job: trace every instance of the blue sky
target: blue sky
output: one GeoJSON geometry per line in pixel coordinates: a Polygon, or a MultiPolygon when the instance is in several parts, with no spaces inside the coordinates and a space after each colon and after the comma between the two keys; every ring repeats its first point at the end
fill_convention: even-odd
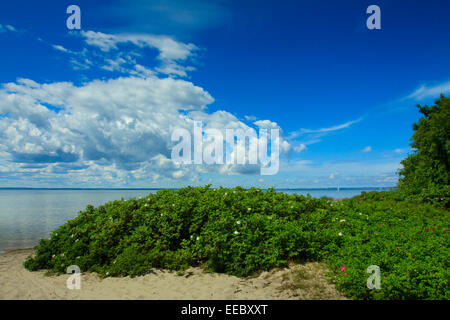
{"type": "Polygon", "coordinates": [[[410,152],[411,124],[419,118],[415,104],[430,104],[442,93],[450,93],[450,24],[447,14],[450,10],[449,1],[198,1],[32,1],[9,1],[0,3],[0,159],[0,187],[171,187],[207,184],[230,186],[237,185],[266,187],[395,186],[400,161],[410,152]],[[262,176],[246,166],[175,166],[170,159],[170,135],[175,127],[189,128],[192,119],[202,120],[207,127],[222,129],[228,127],[275,127],[281,129],[283,145],[279,172],[272,176],[262,176]],[[81,30],[67,30],[66,7],[76,3],[81,9],[81,30]],[[368,30],[366,8],[374,3],[381,8],[381,30],[368,30]]]}

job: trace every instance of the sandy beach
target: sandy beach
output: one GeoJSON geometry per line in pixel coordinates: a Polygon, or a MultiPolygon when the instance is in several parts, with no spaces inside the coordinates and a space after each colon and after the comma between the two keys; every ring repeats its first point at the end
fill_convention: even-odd
{"type": "Polygon", "coordinates": [[[269,272],[263,272],[257,276],[244,279],[217,273],[208,273],[199,268],[190,268],[181,277],[172,271],[158,270],[144,276],[137,277],[109,278],[103,279],[92,273],[81,273],[81,290],[68,290],[66,283],[69,275],[46,275],[45,271],[29,272],[21,265],[27,256],[33,253],[33,249],[21,249],[8,251],[0,255],[0,299],[72,299],[76,300],[97,299],[153,299],[169,300],[212,299],[219,300],[248,299],[264,300],[281,299],[345,299],[326,278],[327,269],[324,265],[317,263],[307,263],[299,265],[293,265],[288,268],[273,270],[269,272]]]}

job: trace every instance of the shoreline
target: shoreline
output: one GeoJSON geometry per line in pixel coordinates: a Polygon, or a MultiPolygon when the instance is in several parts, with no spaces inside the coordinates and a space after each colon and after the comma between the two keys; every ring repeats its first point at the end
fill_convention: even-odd
{"type": "Polygon", "coordinates": [[[256,300],[341,299],[346,299],[344,295],[336,290],[333,284],[328,281],[327,274],[328,270],[323,263],[312,262],[266,271],[252,277],[240,278],[223,274],[206,272],[200,268],[190,268],[181,276],[174,271],[154,269],[147,275],[135,277],[122,277],[100,278],[97,274],[88,272],[80,274],[81,290],[68,290],[66,283],[70,275],[46,275],[45,270],[31,272],[25,269],[22,264],[26,257],[34,252],[33,248],[26,249],[12,249],[0,254],[0,300],[10,299],[15,300],[41,299],[48,300],[86,300],[109,299],[118,300],[127,299],[160,300],[246,300],[250,299],[256,300]]]}

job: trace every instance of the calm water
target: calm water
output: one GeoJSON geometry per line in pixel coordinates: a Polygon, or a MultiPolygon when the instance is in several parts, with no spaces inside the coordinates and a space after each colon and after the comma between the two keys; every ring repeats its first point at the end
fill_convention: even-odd
{"type": "MultiPolygon", "coordinates": [[[[85,210],[87,203],[96,206],[112,200],[129,199],[135,197],[146,196],[150,193],[157,192],[153,190],[22,190],[0,189],[0,252],[8,249],[27,248],[37,245],[39,239],[48,237],[53,230],[76,216],[80,210],[85,210]]],[[[341,198],[350,197],[359,194],[363,191],[369,191],[374,189],[341,189],[338,193],[337,189],[299,189],[297,190],[279,190],[288,193],[305,194],[309,193],[314,197],[328,196],[334,198],[341,198]]]]}

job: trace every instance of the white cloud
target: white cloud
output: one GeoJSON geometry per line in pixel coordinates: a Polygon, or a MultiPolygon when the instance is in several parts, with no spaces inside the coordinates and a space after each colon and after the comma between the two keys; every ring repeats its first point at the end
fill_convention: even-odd
{"type": "MultiPolygon", "coordinates": [[[[188,81],[171,77],[159,78],[160,74],[183,77],[195,68],[185,64],[195,55],[198,49],[195,45],[182,43],[166,36],[126,34],[112,35],[90,31],[80,33],[89,46],[78,52],[59,45],[50,45],[56,50],[66,53],[74,69],[83,70],[96,66],[103,70],[121,73],[125,76],[103,80],[85,80],[81,86],[70,82],[39,83],[30,79],[19,79],[15,82],[3,84],[0,89],[0,168],[5,174],[0,176],[0,184],[7,179],[34,181],[41,179],[50,185],[94,185],[127,186],[140,181],[157,183],[165,179],[175,179],[183,182],[196,181],[203,172],[226,175],[251,175],[260,173],[260,165],[227,165],[191,166],[175,165],[169,157],[174,144],[169,138],[174,128],[185,128],[192,131],[193,119],[204,122],[204,128],[239,128],[246,129],[251,128],[229,112],[223,110],[210,113],[206,107],[215,100],[208,92],[188,81]],[[141,48],[152,48],[157,50],[158,65],[152,68],[138,63],[138,58],[144,60],[146,52],[141,48]]],[[[278,124],[269,120],[260,120],[253,123],[255,127],[280,129],[280,147],[277,154],[290,152],[290,144],[285,140],[278,124]]]]}
{"type": "MultiPolygon", "coordinates": [[[[159,179],[181,179],[188,181],[195,180],[199,173],[210,172],[232,175],[243,175],[259,173],[259,165],[214,165],[201,167],[175,165],[170,158],[172,143],[170,137],[174,128],[185,128],[192,132],[193,119],[204,122],[204,128],[250,128],[227,111],[207,112],[206,107],[214,101],[210,94],[201,88],[185,80],[151,76],[144,78],[130,76],[115,79],[90,81],[80,86],[67,82],[41,84],[29,79],[20,79],[14,83],[5,83],[0,91],[0,113],[9,115],[0,119],[0,151],[5,160],[0,162],[13,174],[30,174],[62,181],[63,177],[73,183],[95,184],[104,182],[119,185],[129,184],[133,181],[155,181],[159,179]],[[41,165],[40,169],[24,169],[22,165],[31,166],[41,165]]],[[[289,149],[289,144],[281,139],[281,150],[289,149]]],[[[266,124],[277,125],[269,120],[266,124]]]]}
{"type": "Polygon", "coordinates": [[[69,50],[60,45],[52,45],[53,48],[59,51],[66,52],[64,53],[70,52],[69,50]]]}
{"type": "Polygon", "coordinates": [[[153,48],[159,51],[157,58],[161,63],[161,66],[155,68],[156,71],[166,74],[175,75],[183,77],[187,76],[187,71],[192,71],[196,69],[191,66],[184,66],[179,63],[184,62],[195,55],[198,49],[194,44],[188,43],[188,44],[177,41],[170,37],[166,36],[146,34],[107,34],[99,32],[89,31],[82,31],[81,34],[87,44],[98,48],[105,53],[118,50],[120,45],[131,44],[136,47],[141,48],[153,48]]]}
{"type": "Polygon", "coordinates": [[[291,180],[285,187],[292,188],[310,188],[313,184],[319,187],[335,187],[338,182],[341,187],[365,187],[394,186],[398,180],[398,176],[396,173],[401,166],[399,161],[402,159],[380,157],[379,159],[370,159],[358,161],[346,160],[341,161],[297,160],[293,160],[285,159],[281,161],[280,166],[279,179],[285,177],[291,180]]]}
{"type": "Polygon", "coordinates": [[[14,27],[10,25],[5,25],[5,28],[10,31],[13,32],[17,32],[17,29],[14,27]]]}
{"type": "Polygon", "coordinates": [[[255,125],[261,128],[268,129],[280,129],[279,125],[275,122],[273,122],[269,120],[257,120],[259,121],[255,121],[254,124],[255,125]]]}
{"type": "Polygon", "coordinates": [[[299,145],[295,147],[294,146],[294,151],[298,153],[299,153],[307,149],[306,145],[305,144],[301,144],[299,145]]]}
{"type": "Polygon", "coordinates": [[[60,45],[51,45],[54,49],[71,55],[70,62],[74,70],[86,70],[98,66],[100,69],[112,72],[117,72],[127,75],[146,77],[157,74],[161,74],[178,77],[187,77],[189,72],[196,70],[195,66],[187,65],[196,54],[199,49],[193,44],[180,42],[168,36],[161,35],[141,34],[108,34],[100,32],[90,31],[82,31],[81,33],[77,33],[88,46],[82,50],[77,52],[66,48],[60,45]],[[156,60],[160,63],[151,69],[138,62],[139,58],[143,61],[148,61],[147,52],[143,50],[148,48],[157,50],[156,60]]]}
{"type": "Polygon", "coordinates": [[[290,139],[294,139],[300,136],[307,134],[316,134],[320,136],[321,135],[340,130],[347,128],[356,123],[360,122],[363,119],[361,118],[354,120],[341,124],[330,127],[328,127],[317,129],[307,129],[303,128],[297,131],[292,132],[288,135],[290,139]]]}
{"type": "Polygon", "coordinates": [[[361,150],[363,153],[368,153],[372,151],[372,147],[370,146],[368,146],[361,150]]]}
{"type": "Polygon", "coordinates": [[[450,93],[450,81],[448,81],[432,86],[422,85],[416,90],[405,98],[408,99],[415,99],[420,100],[431,97],[436,98],[438,98],[441,93],[446,94],[450,93]]]}
{"type": "Polygon", "coordinates": [[[5,33],[9,31],[10,32],[18,32],[18,31],[14,26],[10,25],[4,25],[0,24],[0,33],[5,33]]]}

